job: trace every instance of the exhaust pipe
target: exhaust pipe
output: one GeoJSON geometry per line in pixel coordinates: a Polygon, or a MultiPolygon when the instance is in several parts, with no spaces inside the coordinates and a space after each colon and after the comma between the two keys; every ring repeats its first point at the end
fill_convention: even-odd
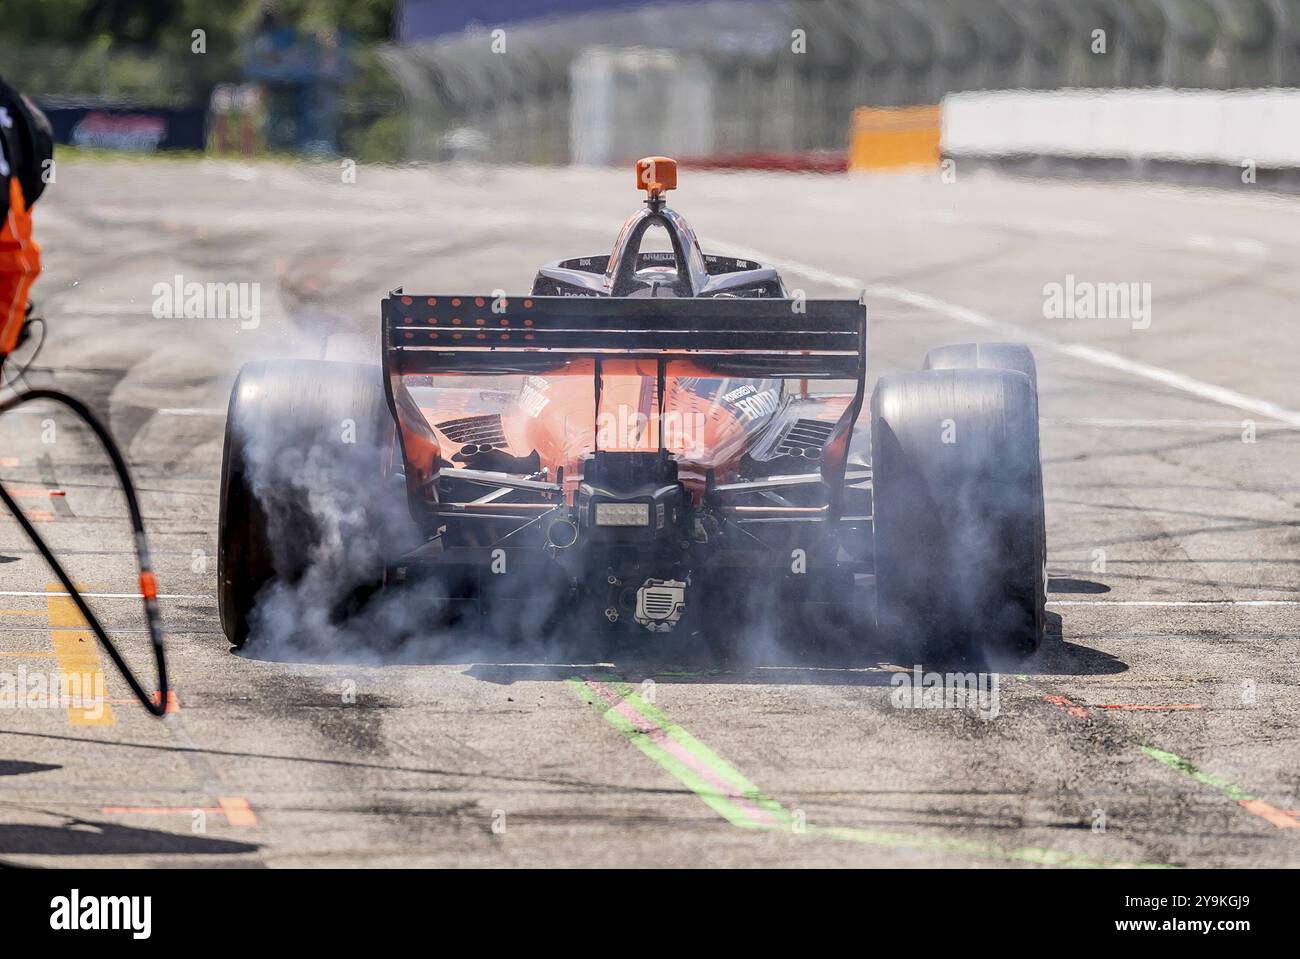
{"type": "Polygon", "coordinates": [[[557,518],[548,526],[546,534],[549,544],[559,549],[566,549],[574,545],[578,541],[579,531],[577,524],[566,518],[557,518]]]}

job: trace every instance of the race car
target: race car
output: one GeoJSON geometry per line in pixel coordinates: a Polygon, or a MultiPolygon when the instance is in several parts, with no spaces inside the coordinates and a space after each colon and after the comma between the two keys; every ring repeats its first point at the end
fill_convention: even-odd
{"type": "Polygon", "coordinates": [[[613,642],[633,644],[746,629],[761,621],[795,633],[821,632],[827,623],[850,624],[855,585],[873,586],[876,629],[927,654],[1026,655],[1038,647],[1045,630],[1046,548],[1035,365],[1028,347],[1000,342],[933,348],[918,371],[879,376],[863,417],[867,371],[866,310],[862,302],[793,296],[776,269],[742,258],[705,254],[685,220],[665,204],[678,172],[671,158],[649,156],[636,164],[646,203],[625,222],[610,253],[556,261],[539,269],[529,295],[393,292],[381,301],[382,366],[306,360],[258,360],[241,369],[230,400],[222,473],[218,592],[224,634],[237,646],[259,633],[259,605],[277,592],[310,589],[340,617],[361,615],[378,597],[402,589],[404,616],[374,617],[365,630],[428,628],[538,637],[563,628],[609,633],[613,642]],[[652,229],[667,250],[641,250],[652,229]]]}

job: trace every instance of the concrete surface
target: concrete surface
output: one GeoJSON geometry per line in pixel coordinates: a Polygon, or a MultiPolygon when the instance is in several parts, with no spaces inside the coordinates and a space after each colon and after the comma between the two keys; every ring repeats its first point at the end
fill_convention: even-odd
{"type": "MultiPolygon", "coordinates": [[[[363,169],[347,184],[334,165],[81,161],[64,163],[37,216],[48,269],[36,290],[52,329],[33,382],[53,382],[95,402],[130,452],[153,537],[179,710],[158,723],[134,705],[11,520],[0,523],[0,673],[104,670],[111,709],[94,721],[67,709],[0,709],[0,861],[36,865],[389,866],[1300,865],[1300,605],[1300,290],[1296,200],[1253,193],[1016,181],[958,173],[958,179],[682,174],[674,202],[710,249],[767,255],[809,296],[868,296],[874,373],[917,367],[930,344],[1028,337],[1039,361],[1055,637],[1037,657],[1000,676],[996,718],[961,709],[897,709],[891,703],[892,653],[865,644],[851,662],[810,665],[778,646],[720,673],[683,663],[515,662],[509,650],[474,650],[442,662],[295,662],[231,652],[219,629],[214,592],[218,479],[225,400],[237,365],[252,357],[350,348],[374,350],[380,297],[390,289],[524,292],[541,261],[609,249],[621,219],[637,205],[628,170],[363,169]],[[153,286],[184,280],[260,283],[261,323],[153,318],[153,286]],[[1151,283],[1150,327],[1123,318],[1047,319],[1044,286],[1076,281],[1151,283]]],[[[88,590],[130,594],[135,583],[121,501],[82,430],[43,409],[0,421],[0,469],[88,590]]],[[[150,669],[134,600],[97,599],[140,670],[150,669]]]]}

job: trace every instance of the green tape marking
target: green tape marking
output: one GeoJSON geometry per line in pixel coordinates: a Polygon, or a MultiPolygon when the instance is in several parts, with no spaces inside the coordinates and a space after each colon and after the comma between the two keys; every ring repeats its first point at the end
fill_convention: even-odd
{"type": "Polygon", "coordinates": [[[1181,772],[1206,785],[1213,787],[1237,802],[1252,802],[1257,798],[1232,782],[1205,772],[1189,761],[1172,753],[1147,745],[1141,745],[1142,752],[1176,770],[1181,772]]]}
{"type": "Polygon", "coordinates": [[[893,848],[925,849],[964,854],[980,858],[1076,868],[1174,868],[1165,864],[1107,861],[1067,852],[1031,847],[1005,848],[988,843],[945,836],[912,835],[857,827],[804,825],[803,819],[760,791],[749,779],[645,699],[628,683],[601,680],[592,682],[576,677],[565,681],[571,692],[592,707],[639,750],[693,792],[729,823],[738,827],[830,839],[893,848]],[[619,703],[611,704],[593,682],[597,682],[622,698],[619,703]],[[618,706],[631,707],[646,723],[637,723],[618,706]],[[669,739],[680,748],[674,751],[663,739],[669,739]],[[726,792],[718,788],[718,782],[725,784],[726,792]]]}
{"type": "Polygon", "coordinates": [[[627,684],[609,681],[600,683],[612,690],[662,736],[670,739],[686,753],[685,759],[639,726],[606,699],[597,687],[579,678],[567,680],[568,687],[580,698],[587,702],[635,746],[694,792],[716,812],[733,825],[744,828],[770,828],[770,818],[789,820],[789,814],[776,802],[760,793],[757,787],[733,767],[680,726],[671,722],[627,684]]]}

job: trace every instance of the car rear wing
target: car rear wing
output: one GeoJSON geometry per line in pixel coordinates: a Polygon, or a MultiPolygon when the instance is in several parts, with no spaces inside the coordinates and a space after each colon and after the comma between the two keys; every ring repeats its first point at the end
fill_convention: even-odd
{"type": "Polygon", "coordinates": [[[382,301],[383,365],[390,406],[398,419],[404,454],[426,429],[401,385],[405,376],[542,374],[561,370],[575,360],[594,360],[596,409],[602,386],[602,360],[648,360],[656,363],[660,384],[658,395],[663,404],[668,366],[683,375],[814,380],[853,380],[855,394],[825,445],[820,473],[828,489],[831,516],[838,516],[848,454],[849,437],[863,403],[866,365],[866,307],[854,300],[727,298],[680,298],[445,295],[413,295],[397,290],[382,301]]]}
{"type": "Polygon", "coordinates": [[[571,358],[609,358],[692,362],[720,375],[737,377],[865,380],[865,309],[858,301],[737,298],[675,298],[432,296],[407,295],[398,290],[382,301],[384,361],[387,374],[514,374],[557,369],[571,358]]]}

